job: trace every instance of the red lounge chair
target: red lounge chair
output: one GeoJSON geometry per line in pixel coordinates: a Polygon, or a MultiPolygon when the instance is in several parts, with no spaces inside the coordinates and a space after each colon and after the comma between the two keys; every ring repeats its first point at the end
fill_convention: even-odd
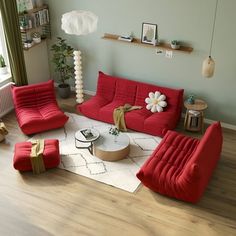
{"type": "Polygon", "coordinates": [[[24,86],[18,87],[12,86],[12,92],[15,109],[17,120],[22,132],[28,135],[49,130],[58,128],[63,127],[66,122],[67,122],[68,118],[59,108],[56,101],[53,83],[52,79],[50,81],[42,83],[24,86]]]}
{"type": "Polygon", "coordinates": [[[164,195],[185,201],[195,203],[200,199],[206,188],[217,163],[221,153],[223,140],[220,122],[218,122],[211,125],[206,131],[201,140],[185,136],[174,131],[168,131],[159,145],[148,160],[144,164],[137,174],[137,176],[145,186],[164,195]]]}

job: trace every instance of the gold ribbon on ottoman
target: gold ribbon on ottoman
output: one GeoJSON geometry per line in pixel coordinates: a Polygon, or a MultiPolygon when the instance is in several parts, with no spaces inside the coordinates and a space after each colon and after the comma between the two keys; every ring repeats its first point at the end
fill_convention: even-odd
{"type": "Polygon", "coordinates": [[[115,109],[114,109],[113,113],[113,117],[114,123],[118,130],[119,129],[121,131],[127,131],[127,130],[124,117],[125,112],[128,112],[134,110],[140,109],[143,107],[141,106],[133,106],[129,104],[125,104],[124,106],[121,106],[115,109]]]}
{"type": "Polygon", "coordinates": [[[0,134],[5,136],[6,135],[8,134],[8,131],[5,125],[1,120],[0,122],[0,134]]]}
{"type": "Polygon", "coordinates": [[[32,145],[30,157],[32,168],[34,174],[38,174],[44,172],[45,172],[46,169],[45,168],[43,158],[44,144],[44,140],[33,140],[35,141],[31,141],[32,145]]]}

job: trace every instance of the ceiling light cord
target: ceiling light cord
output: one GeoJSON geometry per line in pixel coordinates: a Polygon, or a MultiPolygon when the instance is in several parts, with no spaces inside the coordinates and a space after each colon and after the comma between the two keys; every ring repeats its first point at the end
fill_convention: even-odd
{"type": "Polygon", "coordinates": [[[210,49],[209,53],[209,57],[211,58],[211,54],[212,50],[213,41],[215,30],[216,17],[217,13],[218,4],[218,0],[216,0],[215,12],[214,17],[213,28],[211,38],[210,49]]]}

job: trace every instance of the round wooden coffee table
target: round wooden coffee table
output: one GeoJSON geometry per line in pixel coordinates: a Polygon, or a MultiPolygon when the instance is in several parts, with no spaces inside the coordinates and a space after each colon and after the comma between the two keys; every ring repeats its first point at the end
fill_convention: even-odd
{"type": "Polygon", "coordinates": [[[99,139],[95,142],[94,143],[94,155],[101,159],[105,161],[115,161],[123,159],[128,155],[130,150],[129,139],[128,135],[124,133],[120,133],[118,136],[116,142],[113,135],[109,134],[109,132],[103,132],[105,133],[101,133],[99,139]]]}

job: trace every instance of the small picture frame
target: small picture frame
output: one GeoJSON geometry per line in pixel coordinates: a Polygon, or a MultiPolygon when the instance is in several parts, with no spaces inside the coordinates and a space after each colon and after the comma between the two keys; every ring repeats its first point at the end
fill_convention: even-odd
{"type": "Polygon", "coordinates": [[[155,45],[158,39],[157,36],[158,35],[157,32],[157,24],[145,23],[143,23],[142,26],[142,30],[141,41],[142,43],[155,45]]]}

